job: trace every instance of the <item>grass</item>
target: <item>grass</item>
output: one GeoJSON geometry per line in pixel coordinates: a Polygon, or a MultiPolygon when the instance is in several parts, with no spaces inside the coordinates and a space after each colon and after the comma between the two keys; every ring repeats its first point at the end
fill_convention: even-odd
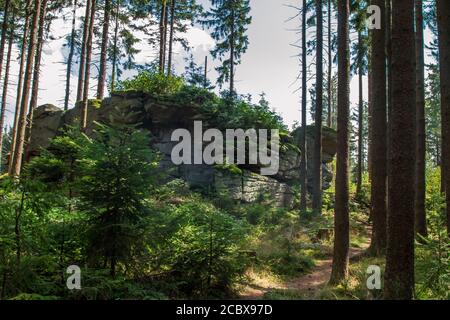
{"type": "Polygon", "coordinates": [[[381,279],[383,279],[384,266],[385,264],[384,259],[380,258],[363,258],[356,262],[350,263],[349,270],[349,278],[343,283],[335,287],[328,286],[318,292],[315,298],[322,300],[356,300],[377,299],[380,293],[375,291],[371,291],[367,289],[366,281],[368,276],[367,272],[368,266],[375,265],[380,267],[382,271],[381,279]]]}

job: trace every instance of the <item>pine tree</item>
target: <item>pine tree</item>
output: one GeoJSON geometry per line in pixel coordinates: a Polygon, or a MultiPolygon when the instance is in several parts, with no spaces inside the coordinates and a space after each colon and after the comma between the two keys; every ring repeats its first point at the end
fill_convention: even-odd
{"type": "Polygon", "coordinates": [[[15,8],[13,8],[13,12],[9,24],[8,47],[6,59],[5,74],[3,83],[3,87],[1,103],[0,116],[0,174],[3,170],[3,154],[4,144],[3,146],[4,138],[4,134],[6,131],[4,127],[5,120],[6,116],[6,107],[9,84],[9,80],[11,61],[12,49],[14,41],[15,16],[15,8]]]}
{"type": "Polygon", "coordinates": [[[307,208],[307,151],[306,138],[307,116],[307,47],[307,41],[306,43],[307,31],[307,19],[308,5],[306,0],[303,0],[302,11],[301,31],[302,43],[301,61],[302,65],[302,91],[301,114],[301,120],[302,132],[300,144],[301,153],[300,172],[300,186],[301,190],[300,201],[300,211],[305,213],[307,208]]]}
{"type": "Polygon", "coordinates": [[[104,95],[104,91],[106,82],[107,60],[107,53],[109,38],[109,32],[111,9],[111,0],[105,0],[104,7],[104,15],[103,22],[102,37],[100,59],[100,64],[98,81],[97,94],[97,99],[103,99],[104,95]]]}
{"type": "Polygon", "coordinates": [[[332,69],[333,65],[332,54],[332,1],[328,0],[327,9],[328,16],[327,20],[328,24],[327,28],[328,36],[327,34],[328,46],[328,58],[327,65],[328,63],[327,84],[327,126],[331,128],[333,124],[332,121],[333,117],[332,104],[332,69]]]}
{"type": "Polygon", "coordinates": [[[251,23],[249,0],[211,0],[212,7],[205,15],[205,19],[201,21],[203,25],[213,29],[211,36],[217,41],[216,47],[211,52],[212,56],[221,61],[221,65],[216,69],[219,74],[218,82],[221,87],[225,82],[229,82],[229,93],[230,97],[234,97],[236,93],[235,90],[235,66],[239,64],[242,56],[246,51],[249,43],[248,37],[246,33],[248,25],[251,23]]]}
{"type": "Polygon", "coordinates": [[[12,176],[17,177],[21,174],[23,156],[25,144],[25,137],[27,125],[27,121],[28,105],[31,92],[31,86],[37,46],[38,26],[42,0],[35,0],[33,8],[33,16],[31,24],[29,45],[28,47],[27,60],[24,77],[24,83],[20,109],[19,124],[17,132],[17,137],[14,158],[12,166],[13,167],[12,176]]]}
{"type": "Polygon", "coordinates": [[[164,73],[165,69],[165,53],[167,29],[167,16],[168,12],[167,7],[167,0],[161,0],[161,5],[160,3],[161,8],[160,10],[159,25],[160,29],[159,38],[159,71],[160,73],[164,73]]]}
{"type": "Polygon", "coordinates": [[[449,121],[450,117],[450,2],[443,0],[437,0],[437,16],[438,26],[439,48],[440,81],[441,87],[441,104],[442,116],[443,140],[445,136],[445,139],[442,152],[445,166],[444,175],[446,198],[446,205],[447,227],[448,233],[450,236],[450,163],[449,159],[450,155],[450,125],[449,121]]]}
{"type": "Polygon", "coordinates": [[[154,2],[142,4],[137,2],[127,3],[122,0],[119,0],[114,3],[114,7],[112,11],[112,15],[114,20],[114,30],[108,52],[108,60],[111,64],[112,68],[110,86],[111,91],[115,90],[117,82],[121,75],[123,70],[129,70],[136,69],[135,59],[135,55],[140,52],[135,46],[142,40],[135,35],[135,31],[141,31],[148,35],[150,44],[155,44],[154,33],[151,28],[154,24],[153,20],[149,19],[147,12],[153,12],[154,8],[154,2]]]}
{"type": "Polygon", "coordinates": [[[315,115],[314,119],[315,123],[314,138],[313,163],[313,191],[312,208],[315,212],[320,214],[322,211],[322,138],[323,104],[323,13],[322,0],[316,0],[316,32],[317,36],[316,43],[316,84],[315,115]]]}
{"type": "Polygon", "coordinates": [[[384,298],[389,299],[412,299],[414,287],[414,224],[415,142],[415,60],[414,7],[414,0],[392,1],[392,92],[391,131],[390,138],[391,142],[388,199],[387,238],[386,265],[384,288],[384,298]]]}
{"type": "MultiPolygon", "coordinates": [[[[119,262],[129,261],[133,246],[142,236],[143,220],[147,211],[144,202],[157,178],[157,165],[155,153],[147,147],[149,143],[148,134],[133,127],[129,127],[122,124],[114,124],[114,127],[99,126],[96,130],[96,137],[90,141],[82,141],[80,155],[82,159],[91,159],[96,160],[83,162],[80,170],[83,177],[80,183],[81,206],[89,216],[89,228],[87,233],[89,242],[88,254],[93,261],[104,261],[108,263],[111,276],[115,276],[119,262]]],[[[125,115],[120,115],[123,120],[125,115]]]]}
{"type": "Polygon", "coordinates": [[[415,210],[415,226],[416,232],[422,236],[426,236],[427,234],[425,202],[425,187],[426,181],[425,177],[426,157],[425,159],[426,149],[425,122],[425,103],[424,56],[424,32],[423,9],[423,0],[415,0],[415,7],[416,33],[416,120],[416,175],[415,210]]]}
{"type": "Polygon", "coordinates": [[[5,0],[4,4],[3,13],[3,19],[1,31],[0,48],[0,79],[2,78],[3,66],[5,47],[5,43],[6,45],[8,27],[9,19],[10,5],[11,1],[9,0],[5,0]]]}
{"type": "Polygon", "coordinates": [[[48,0],[42,0],[37,39],[36,57],[35,59],[32,88],[30,104],[29,111],[29,118],[27,130],[27,147],[31,140],[31,131],[33,123],[33,119],[34,111],[37,106],[39,93],[40,71],[42,52],[45,39],[44,40],[45,23],[46,25],[47,6],[48,0]]]}
{"type": "Polygon", "coordinates": [[[117,0],[115,10],[115,21],[114,34],[113,41],[112,54],[111,52],[112,58],[112,64],[111,85],[111,91],[115,91],[115,86],[117,74],[117,64],[119,52],[118,48],[119,22],[119,14],[121,7],[121,1],[117,0]]]}
{"type": "Polygon", "coordinates": [[[19,122],[21,111],[22,92],[23,86],[24,76],[24,72],[26,61],[26,47],[28,42],[28,38],[32,8],[31,9],[32,2],[31,0],[27,0],[24,8],[25,14],[25,18],[23,28],[20,57],[20,64],[18,77],[18,81],[16,91],[16,100],[12,133],[12,138],[10,154],[10,158],[8,172],[12,177],[14,168],[17,140],[19,128],[19,122]]]}
{"type": "Polygon", "coordinates": [[[73,59],[75,51],[76,29],[76,12],[78,5],[77,0],[73,0],[72,10],[72,25],[71,32],[70,36],[68,40],[69,52],[67,63],[66,74],[66,83],[64,103],[64,110],[68,110],[70,97],[71,77],[72,70],[73,64],[73,59]]]}
{"type": "Polygon", "coordinates": [[[77,102],[82,100],[84,96],[84,89],[85,91],[84,85],[85,81],[84,76],[85,78],[86,62],[86,53],[89,34],[89,30],[91,11],[91,0],[87,0],[86,5],[83,26],[83,33],[81,47],[80,59],[79,63],[78,82],[76,100],[77,102]]]}
{"type": "Polygon", "coordinates": [[[387,104],[386,91],[386,60],[385,47],[386,41],[385,20],[385,0],[373,0],[372,4],[377,5],[381,10],[381,29],[375,29],[371,30],[372,40],[371,56],[373,96],[372,104],[371,127],[372,155],[371,159],[372,163],[371,205],[371,216],[373,220],[373,226],[370,252],[375,255],[383,255],[386,245],[386,215],[387,209],[386,196],[387,188],[386,184],[387,176],[387,151],[386,147],[387,141],[387,112],[386,108],[387,104]]]}
{"type": "Polygon", "coordinates": [[[83,97],[83,101],[81,119],[81,128],[84,130],[87,126],[88,108],[89,86],[90,82],[90,75],[92,54],[92,50],[94,31],[94,26],[96,7],[96,0],[90,0],[90,7],[91,5],[90,12],[88,34],[86,46],[86,55],[84,75],[84,81],[83,88],[84,86],[83,97]]]}
{"type": "Polygon", "coordinates": [[[210,90],[214,88],[211,83],[206,74],[203,67],[197,65],[192,54],[186,59],[187,63],[185,70],[184,78],[188,84],[193,86],[200,87],[210,90]]]}
{"type": "Polygon", "coordinates": [[[184,49],[189,50],[189,45],[186,39],[182,35],[186,33],[189,25],[193,26],[193,25],[199,15],[200,16],[203,10],[202,6],[197,4],[197,0],[170,0],[170,27],[168,43],[167,62],[167,75],[170,75],[173,71],[173,64],[174,46],[176,42],[180,43],[184,49]]]}
{"type": "Polygon", "coordinates": [[[349,252],[349,181],[348,173],[349,159],[349,121],[350,99],[350,70],[349,47],[349,21],[350,9],[349,0],[342,0],[338,2],[338,100],[337,129],[338,133],[337,148],[336,179],[336,191],[335,218],[334,217],[335,230],[332,271],[330,281],[331,285],[340,283],[347,278],[348,274],[349,252]]]}
{"type": "Polygon", "coordinates": [[[358,127],[357,132],[358,139],[357,149],[356,182],[356,195],[359,197],[362,193],[362,176],[364,169],[364,133],[365,129],[364,124],[365,116],[364,112],[365,104],[363,95],[364,91],[364,87],[363,77],[367,74],[368,68],[368,40],[367,29],[365,25],[366,18],[367,2],[360,2],[353,8],[355,12],[351,20],[351,25],[353,25],[357,32],[357,43],[354,44],[352,50],[352,54],[355,61],[351,68],[352,73],[358,75],[358,104],[357,123],[358,127]]]}

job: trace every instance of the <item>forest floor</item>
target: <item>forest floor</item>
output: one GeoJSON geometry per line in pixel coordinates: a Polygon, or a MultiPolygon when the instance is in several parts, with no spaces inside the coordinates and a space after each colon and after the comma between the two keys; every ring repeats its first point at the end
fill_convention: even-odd
{"type": "MultiPolygon", "coordinates": [[[[314,299],[318,297],[321,290],[325,289],[330,278],[332,267],[332,256],[327,256],[316,260],[316,265],[306,274],[288,279],[282,280],[271,276],[267,274],[256,273],[250,270],[248,274],[250,280],[239,293],[239,298],[245,300],[269,299],[282,297],[284,299],[314,299]]],[[[363,256],[364,252],[368,246],[367,243],[360,247],[350,247],[350,257],[351,263],[363,256]]]]}

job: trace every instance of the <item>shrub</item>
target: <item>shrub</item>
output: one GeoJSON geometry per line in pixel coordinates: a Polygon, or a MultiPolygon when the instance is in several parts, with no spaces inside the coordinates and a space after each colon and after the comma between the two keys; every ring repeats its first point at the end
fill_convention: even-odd
{"type": "Polygon", "coordinates": [[[152,94],[161,95],[168,95],[176,93],[183,87],[184,83],[183,78],[174,76],[167,76],[158,72],[146,70],[141,72],[133,78],[125,80],[119,82],[117,86],[118,90],[133,90],[140,91],[152,94]]]}
{"type": "Polygon", "coordinates": [[[176,283],[181,295],[189,298],[222,297],[230,293],[231,287],[234,281],[243,275],[247,265],[247,261],[240,252],[246,237],[247,231],[246,224],[239,220],[222,212],[198,197],[194,197],[178,206],[170,205],[164,212],[153,218],[147,233],[149,240],[149,254],[154,257],[153,266],[159,266],[160,270],[168,271],[167,275],[176,283]]]}

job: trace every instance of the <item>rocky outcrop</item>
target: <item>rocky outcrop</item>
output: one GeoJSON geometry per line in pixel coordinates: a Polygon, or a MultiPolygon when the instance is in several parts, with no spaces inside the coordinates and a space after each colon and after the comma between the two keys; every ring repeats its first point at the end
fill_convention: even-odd
{"type": "MultiPolygon", "coordinates": [[[[253,202],[266,195],[280,206],[287,206],[292,202],[293,194],[290,186],[298,181],[300,169],[300,152],[293,150],[285,151],[280,154],[280,171],[274,176],[269,177],[259,175],[259,168],[243,167],[237,173],[207,165],[183,165],[175,166],[170,159],[172,149],[177,142],[171,142],[171,135],[174,129],[184,128],[192,132],[194,120],[207,120],[195,105],[180,105],[174,102],[156,100],[152,96],[139,92],[131,92],[116,93],[100,102],[95,100],[90,102],[88,112],[88,123],[87,134],[91,133],[95,126],[95,122],[108,123],[119,121],[131,124],[137,124],[150,131],[152,136],[151,147],[159,151],[161,155],[161,169],[166,172],[169,178],[182,178],[193,188],[207,191],[228,192],[234,199],[246,202],[253,202]]],[[[75,123],[80,117],[81,109],[78,105],[65,112],[53,105],[43,105],[36,109],[34,116],[31,142],[28,149],[31,155],[38,155],[43,148],[48,147],[50,140],[60,133],[64,126],[75,123]]],[[[324,188],[328,188],[332,179],[332,175],[328,167],[336,152],[336,133],[330,129],[325,129],[323,139],[323,168],[324,188]]],[[[314,138],[312,128],[307,129],[307,145],[312,147],[314,138]]],[[[295,130],[292,134],[294,144],[298,145],[300,138],[301,130],[295,130]]],[[[312,148],[307,148],[307,158],[312,159],[312,148]]],[[[311,162],[308,160],[308,168],[311,169],[311,162]]],[[[308,177],[309,183],[312,177],[308,177]]]]}
{"type": "MultiPolygon", "coordinates": [[[[333,174],[330,167],[335,155],[337,151],[337,141],[336,131],[328,127],[324,127],[322,133],[322,166],[323,190],[330,188],[333,178],[333,174]]],[[[314,126],[308,126],[306,131],[307,153],[307,174],[308,188],[309,192],[312,192],[312,181],[313,163],[312,161],[313,157],[314,133],[314,126]]],[[[286,172],[281,169],[280,171],[282,175],[292,181],[298,180],[300,177],[300,153],[293,154],[292,151],[290,156],[285,157],[286,161],[294,161],[293,165],[288,166],[286,172]]],[[[295,145],[300,146],[300,142],[302,137],[302,132],[301,128],[297,128],[291,133],[295,145]]],[[[299,150],[302,152],[305,150],[299,150]]]]}

